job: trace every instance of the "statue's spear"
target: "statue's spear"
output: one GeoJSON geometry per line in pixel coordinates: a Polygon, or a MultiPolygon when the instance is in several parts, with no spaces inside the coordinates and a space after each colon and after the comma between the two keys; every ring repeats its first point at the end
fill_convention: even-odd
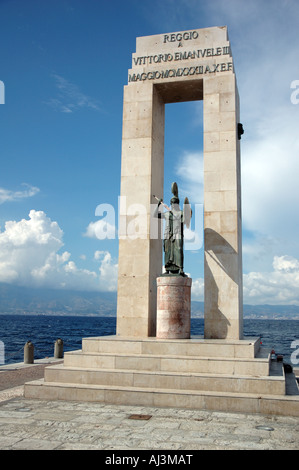
{"type": "Polygon", "coordinates": [[[157,201],[161,202],[161,203],[168,211],[172,211],[171,210],[167,205],[163,203],[163,201],[159,199],[159,198],[154,195],[153,196],[157,201]]]}

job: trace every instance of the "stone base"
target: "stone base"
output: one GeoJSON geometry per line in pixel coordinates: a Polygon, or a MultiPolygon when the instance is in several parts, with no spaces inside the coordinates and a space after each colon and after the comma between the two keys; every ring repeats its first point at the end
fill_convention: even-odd
{"type": "Polygon", "coordinates": [[[167,275],[169,276],[162,276],[157,278],[157,330],[156,335],[157,339],[186,339],[190,338],[191,297],[191,289],[192,279],[186,276],[167,275]]]}
{"type": "Polygon", "coordinates": [[[100,402],[115,404],[182,408],[295,416],[299,416],[299,392],[294,374],[285,374],[281,362],[271,361],[271,349],[260,348],[260,338],[248,338],[244,340],[206,340],[199,336],[184,340],[159,340],[155,338],[145,338],[106,336],[107,337],[85,338],[82,342],[82,350],[64,353],[64,364],[51,366],[45,369],[45,379],[25,383],[25,397],[50,400],[67,400],[100,402]]]}

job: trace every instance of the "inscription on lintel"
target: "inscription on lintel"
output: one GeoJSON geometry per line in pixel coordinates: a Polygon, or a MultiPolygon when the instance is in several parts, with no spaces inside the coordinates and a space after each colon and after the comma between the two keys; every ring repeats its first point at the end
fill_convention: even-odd
{"type": "MultiPolygon", "coordinates": [[[[161,46],[165,51],[165,45],[173,43],[174,49],[164,52],[159,52],[147,55],[133,54],[132,68],[129,72],[128,78],[128,82],[137,82],[151,80],[162,80],[180,77],[188,77],[225,72],[233,72],[233,65],[229,43],[216,45],[214,42],[212,47],[200,47],[200,34],[196,31],[186,31],[184,32],[172,33],[159,36],[161,46]],[[187,50],[175,50],[179,47],[183,47],[183,45],[189,46],[187,50]],[[179,66],[180,62],[184,62],[179,66]]],[[[155,48],[159,41],[155,43],[155,48]]]]}

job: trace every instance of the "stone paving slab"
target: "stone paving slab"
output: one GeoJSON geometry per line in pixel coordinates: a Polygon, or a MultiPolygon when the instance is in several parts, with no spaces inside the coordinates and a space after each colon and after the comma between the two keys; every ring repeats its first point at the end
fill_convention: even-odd
{"type": "Polygon", "coordinates": [[[44,377],[44,371],[45,367],[55,364],[59,364],[64,361],[58,359],[52,358],[46,358],[44,359],[35,360],[34,364],[14,363],[0,366],[0,392],[4,390],[10,389],[22,385],[26,382],[44,377]]]}
{"type": "Polygon", "coordinates": [[[187,410],[171,408],[160,408],[137,406],[110,405],[98,403],[91,403],[35,400],[17,396],[0,403],[0,450],[7,450],[92,450],[119,451],[132,451],[132,455],[139,451],[166,451],[181,452],[201,450],[299,450],[299,418],[293,417],[256,415],[252,414],[216,412],[200,410],[187,410]],[[131,415],[139,415],[139,419],[131,419],[131,415]],[[147,414],[146,420],[141,418],[147,414]]]}
{"type": "Polygon", "coordinates": [[[299,417],[268,416],[240,413],[211,412],[213,411],[137,406],[115,405],[99,403],[48,401],[24,398],[24,383],[32,378],[33,374],[44,374],[40,365],[48,363],[48,359],[29,367],[21,363],[10,366],[1,366],[0,373],[3,388],[0,392],[0,450],[99,450],[110,452],[109,455],[131,455],[138,455],[138,452],[163,452],[167,451],[178,458],[183,453],[192,450],[195,457],[196,451],[207,450],[299,450],[299,417]],[[129,419],[133,415],[141,417],[147,414],[147,419],[129,419]]]}

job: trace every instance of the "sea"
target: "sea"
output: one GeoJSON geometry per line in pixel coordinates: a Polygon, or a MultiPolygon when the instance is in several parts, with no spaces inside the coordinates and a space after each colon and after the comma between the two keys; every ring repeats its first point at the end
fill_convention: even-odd
{"type": "MultiPolygon", "coordinates": [[[[24,346],[27,341],[31,341],[34,345],[34,359],[41,359],[54,356],[54,344],[59,337],[64,342],[63,352],[81,349],[83,337],[114,335],[116,331],[116,317],[73,316],[19,315],[8,315],[2,314],[0,318],[0,364],[12,364],[24,361],[24,346]]],[[[293,365],[297,365],[299,361],[299,320],[244,319],[244,337],[249,336],[260,337],[262,346],[271,348],[278,354],[282,354],[284,362],[293,365]]],[[[191,318],[191,335],[204,335],[204,319],[198,318],[191,318]]]]}

